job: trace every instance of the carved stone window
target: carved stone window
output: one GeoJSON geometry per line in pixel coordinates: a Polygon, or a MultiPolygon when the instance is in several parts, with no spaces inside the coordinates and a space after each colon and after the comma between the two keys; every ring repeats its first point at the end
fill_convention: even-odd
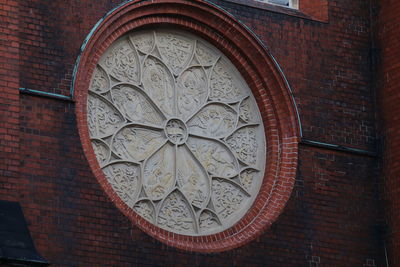
{"type": "Polygon", "coordinates": [[[264,128],[258,108],[250,89],[236,68],[217,48],[205,41],[184,31],[164,29],[131,32],[116,40],[102,55],[95,69],[89,91],[87,117],[91,142],[99,164],[112,188],[125,204],[149,222],[168,231],[180,234],[197,236],[213,234],[226,230],[241,219],[251,206],[260,189],[264,175],[266,148],[264,128]]]}
{"type": "MultiPolygon", "coordinates": [[[[290,196],[295,181],[300,130],[295,104],[283,74],[266,48],[246,27],[225,11],[207,1],[165,0],[129,1],[115,9],[97,23],[84,43],[74,71],[73,88],[75,92],[77,123],[83,150],[95,177],[112,203],[140,229],[163,243],[185,250],[203,252],[218,252],[244,245],[262,234],[281,214],[290,196]]],[[[274,8],[292,11],[297,10],[252,1],[240,0],[274,8]]],[[[133,239],[141,238],[134,234],[133,239]]]]}

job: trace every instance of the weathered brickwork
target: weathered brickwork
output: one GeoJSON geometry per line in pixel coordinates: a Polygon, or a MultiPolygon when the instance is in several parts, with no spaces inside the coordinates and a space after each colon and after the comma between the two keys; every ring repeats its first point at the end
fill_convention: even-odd
{"type": "MultiPolygon", "coordinates": [[[[377,158],[300,145],[296,181],[291,197],[279,219],[263,234],[245,246],[222,253],[204,254],[177,250],[157,241],[134,226],[114,205],[104,192],[92,173],[80,143],[75,113],[76,103],[28,95],[20,95],[17,88],[23,87],[69,96],[73,67],[84,39],[98,20],[123,1],[100,0],[94,1],[85,0],[75,1],[4,0],[0,5],[0,199],[17,201],[21,203],[37,250],[55,266],[248,266],[361,266],[372,263],[381,267],[385,262],[380,226],[383,220],[379,200],[380,172],[377,158]]],[[[249,27],[266,45],[281,67],[292,89],[298,106],[305,139],[329,143],[372,151],[376,151],[375,111],[370,52],[374,40],[371,30],[370,1],[333,0],[328,2],[329,19],[326,23],[217,0],[211,1],[224,8],[249,27]]],[[[395,97],[399,82],[399,70],[395,71],[396,57],[400,58],[397,42],[400,26],[391,25],[399,11],[400,5],[391,3],[382,6],[381,14],[393,14],[381,21],[380,39],[389,47],[383,50],[383,77],[391,77],[382,79],[384,115],[388,126],[386,148],[396,143],[398,122],[392,115],[398,102],[395,97]]],[[[396,209],[398,200],[391,193],[388,214],[393,226],[391,247],[392,255],[400,255],[396,209]]],[[[386,176],[396,178],[398,163],[394,160],[388,163],[392,170],[386,176]]],[[[398,182],[392,179],[387,188],[398,189],[398,182]]],[[[396,156],[397,149],[387,151],[387,158],[396,156]]],[[[398,263],[399,259],[393,256],[392,261],[398,263]]]]}

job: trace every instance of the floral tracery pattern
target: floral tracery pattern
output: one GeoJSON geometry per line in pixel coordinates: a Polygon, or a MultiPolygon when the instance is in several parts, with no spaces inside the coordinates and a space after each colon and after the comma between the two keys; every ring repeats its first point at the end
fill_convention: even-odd
{"type": "Polygon", "coordinates": [[[93,75],[88,97],[88,126],[94,152],[109,183],[120,199],[146,220],[168,231],[180,234],[197,236],[221,232],[239,221],[251,206],[260,188],[265,166],[265,136],[260,114],[253,96],[245,81],[230,61],[217,49],[203,40],[185,32],[168,30],[152,31],[148,30],[128,34],[114,42],[102,56],[93,75]]]}

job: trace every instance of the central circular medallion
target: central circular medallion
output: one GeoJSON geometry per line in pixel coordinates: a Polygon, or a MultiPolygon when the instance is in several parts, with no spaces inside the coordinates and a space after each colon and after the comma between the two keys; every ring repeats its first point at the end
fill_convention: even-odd
{"type": "Polygon", "coordinates": [[[165,135],[167,136],[168,140],[174,144],[179,145],[183,144],[186,140],[188,135],[187,134],[187,128],[185,124],[182,120],[173,118],[167,121],[164,131],[165,131],[165,135]]]}

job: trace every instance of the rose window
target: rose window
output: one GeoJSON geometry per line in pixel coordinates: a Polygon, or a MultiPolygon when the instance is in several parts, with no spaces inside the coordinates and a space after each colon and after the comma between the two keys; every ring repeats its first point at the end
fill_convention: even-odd
{"type": "Polygon", "coordinates": [[[159,227],[174,233],[196,236],[218,233],[232,226],[242,218],[250,208],[259,191],[264,173],[266,149],[264,129],[258,107],[250,89],[233,64],[216,48],[204,40],[183,31],[168,30],[152,31],[132,32],[115,41],[100,58],[93,75],[89,93],[87,118],[92,146],[99,164],[112,188],[125,204],[146,220],[159,227]]]}

